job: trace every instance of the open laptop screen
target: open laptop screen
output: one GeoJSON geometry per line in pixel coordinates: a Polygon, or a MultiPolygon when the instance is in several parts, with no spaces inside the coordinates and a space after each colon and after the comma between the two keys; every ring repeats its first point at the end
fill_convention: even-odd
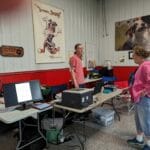
{"type": "Polygon", "coordinates": [[[93,95],[100,93],[104,84],[102,80],[98,81],[97,81],[95,86],[94,89],[93,95]]]}

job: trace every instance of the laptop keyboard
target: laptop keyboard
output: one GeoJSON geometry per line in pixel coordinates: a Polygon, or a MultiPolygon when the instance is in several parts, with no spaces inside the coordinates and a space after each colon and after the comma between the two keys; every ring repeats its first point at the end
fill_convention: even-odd
{"type": "Polygon", "coordinates": [[[50,104],[46,103],[34,103],[32,106],[37,109],[40,109],[41,110],[51,106],[50,104]]]}

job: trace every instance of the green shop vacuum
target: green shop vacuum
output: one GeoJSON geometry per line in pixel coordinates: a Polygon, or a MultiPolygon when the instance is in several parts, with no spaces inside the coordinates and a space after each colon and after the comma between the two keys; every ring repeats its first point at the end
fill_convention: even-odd
{"type": "Polygon", "coordinates": [[[47,142],[55,144],[59,144],[64,142],[63,130],[62,129],[58,129],[55,127],[51,128],[50,129],[46,131],[46,136],[47,142]]]}

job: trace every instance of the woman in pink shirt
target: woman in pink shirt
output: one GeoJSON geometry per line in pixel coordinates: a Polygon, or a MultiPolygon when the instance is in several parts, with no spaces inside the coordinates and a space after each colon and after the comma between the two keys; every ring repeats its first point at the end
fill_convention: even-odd
{"type": "Polygon", "coordinates": [[[139,65],[139,66],[134,76],[134,81],[130,88],[131,95],[133,100],[135,104],[135,120],[137,132],[137,134],[135,138],[127,140],[128,144],[137,146],[142,147],[142,150],[150,150],[150,62],[147,58],[150,56],[150,52],[146,50],[139,46],[135,46],[133,50],[133,58],[135,63],[139,65]],[[144,143],[144,134],[146,138],[146,142],[144,146],[144,143]]]}
{"type": "Polygon", "coordinates": [[[73,82],[75,88],[84,87],[84,75],[82,63],[83,49],[83,48],[82,44],[79,43],[75,45],[75,50],[74,54],[70,59],[69,61],[71,74],[73,82]]]}

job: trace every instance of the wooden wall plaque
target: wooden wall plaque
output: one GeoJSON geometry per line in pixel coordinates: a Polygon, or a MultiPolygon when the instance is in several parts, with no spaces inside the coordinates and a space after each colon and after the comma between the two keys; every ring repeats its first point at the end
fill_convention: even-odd
{"type": "Polygon", "coordinates": [[[24,55],[24,51],[23,47],[12,46],[2,45],[0,48],[0,55],[7,57],[22,57],[24,55]]]}

